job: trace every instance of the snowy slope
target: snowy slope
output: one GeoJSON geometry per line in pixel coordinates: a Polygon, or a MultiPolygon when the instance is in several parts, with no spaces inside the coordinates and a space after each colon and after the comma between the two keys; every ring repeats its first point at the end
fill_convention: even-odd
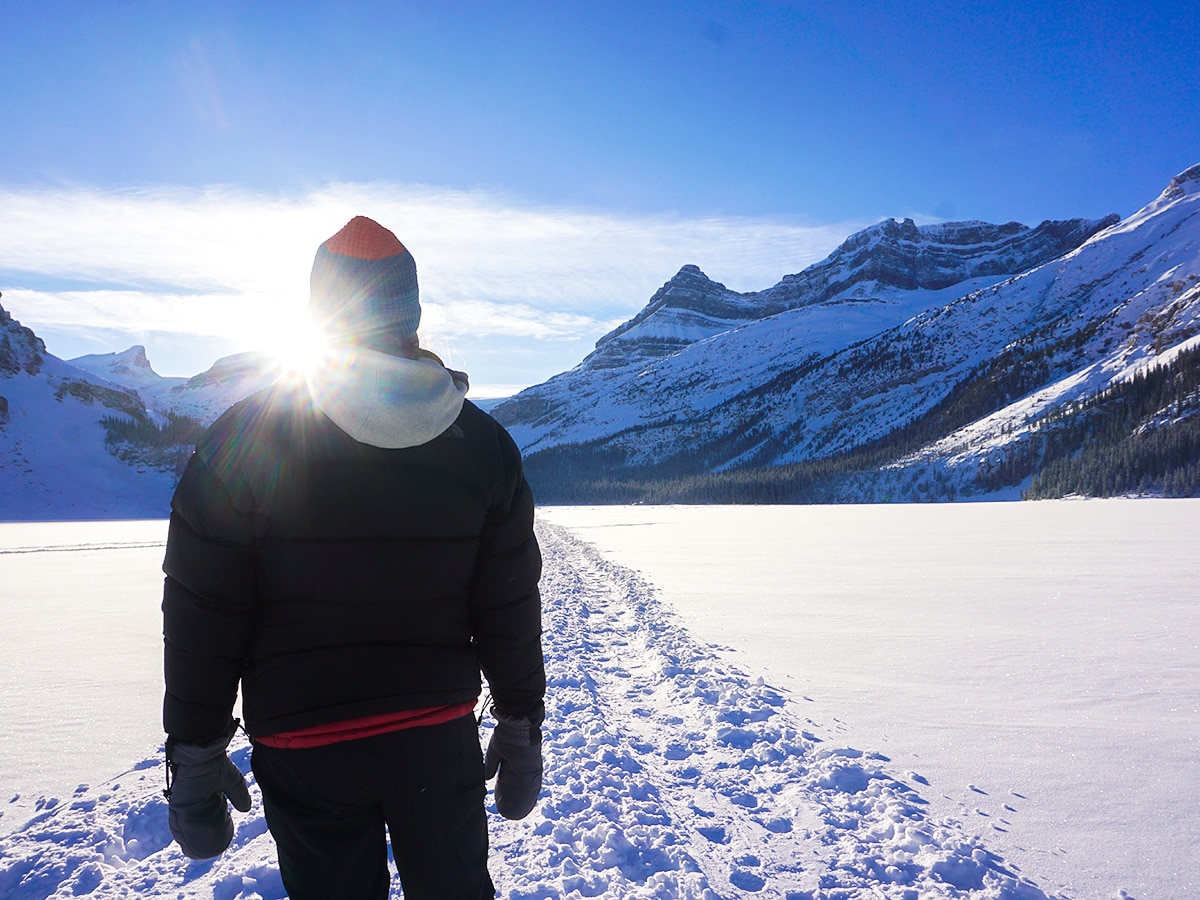
{"type": "Polygon", "coordinates": [[[147,413],[138,395],[103,381],[46,353],[43,342],[0,307],[0,519],[76,518],[81,519],[110,518],[165,514],[174,479],[172,474],[123,462],[105,450],[105,431],[99,421],[106,416],[138,417],[147,413]]]}
{"type": "MultiPolygon", "coordinates": [[[[558,900],[583,897],[717,900],[721,898],[1046,898],[1046,894],[955,822],[929,816],[925,779],[880,755],[840,744],[824,727],[806,719],[788,694],[722,661],[713,648],[697,643],[656,599],[650,585],[558,528],[542,526],[538,532],[548,560],[543,582],[549,699],[546,733],[546,782],[540,806],[526,821],[509,823],[493,814],[491,868],[501,897],[558,900]]],[[[31,818],[0,840],[0,895],[17,900],[81,895],[103,898],[142,896],[270,900],[284,896],[258,797],[250,814],[234,814],[237,830],[231,850],[215,862],[191,863],[169,842],[159,754],[102,783],[83,784],[69,794],[38,797],[31,818]]],[[[247,772],[249,748],[239,740],[232,757],[247,772]]]]}
{"type": "MultiPolygon", "coordinates": [[[[1002,347],[1022,361],[1032,358],[1049,361],[1049,376],[1033,390],[988,415],[953,432],[901,461],[896,468],[931,466],[948,471],[961,482],[980,468],[1001,459],[1013,446],[1026,441],[1055,411],[1154,367],[1169,364],[1182,351],[1200,345],[1200,165],[1178,176],[1154,202],[1064,259],[1029,276],[1029,286],[1019,279],[1008,291],[971,298],[966,306],[983,306],[1016,320],[1032,306],[1047,324],[1014,338],[1002,347]]],[[[980,332],[978,339],[996,345],[1014,333],[980,332]]]]}
{"type": "Polygon", "coordinates": [[[278,365],[266,355],[249,353],[224,358],[194,378],[166,378],[156,374],[140,345],[120,353],[91,355],[65,362],[47,352],[44,343],[0,306],[0,520],[75,519],[160,517],[166,513],[180,463],[191,446],[165,446],[114,440],[101,422],[114,417],[146,426],[150,433],[167,422],[167,413],[187,416],[207,425],[238,400],[272,383],[280,373],[278,365]]]}
{"type": "Polygon", "coordinates": [[[164,378],[155,371],[146,355],[145,346],[136,345],[122,352],[105,354],[91,354],[75,358],[67,361],[72,365],[100,378],[141,392],[154,390],[164,383],[170,388],[187,380],[183,378],[164,378]]]}

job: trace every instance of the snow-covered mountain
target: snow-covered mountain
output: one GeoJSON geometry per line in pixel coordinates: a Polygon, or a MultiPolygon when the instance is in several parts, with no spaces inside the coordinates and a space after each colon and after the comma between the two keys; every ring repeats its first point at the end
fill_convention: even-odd
{"type": "Polygon", "coordinates": [[[142,346],[137,345],[119,353],[87,355],[70,360],[71,364],[105,380],[136,391],[151,411],[161,415],[172,413],[193,418],[207,425],[237,401],[274,382],[281,373],[279,363],[267,354],[251,352],[237,354],[220,359],[204,372],[191,378],[159,376],[153,369],[142,346]]]}
{"type": "Polygon", "coordinates": [[[140,345],[120,353],[87,356],[66,362],[47,352],[44,342],[0,306],[0,519],[129,518],[166,515],[175,479],[201,429],[236,401],[276,380],[280,371],[266,356],[244,353],[221,360],[204,373],[193,378],[165,378],[155,373],[140,345]]]}
{"type": "Polygon", "coordinates": [[[671,354],[696,341],[790,310],[837,300],[864,300],[882,292],[933,293],[973,280],[997,278],[1023,271],[1071,250],[1100,228],[1116,223],[1116,215],[1098,222],[1079,219],[1060,222],[1045,222],[1033,229],[1014,222],[999,226],[976,221],[949,223],[918,228],[911,219],[885,221],[851,236],[825,260],[797,274],[787,276],[774,286],[761,292],[738,293],[708,279],[697,266],[687,265],[658,291],[640,313],[599,340],[595,352],[584,361],[583,368],[620,368],[671,354]]]}
{"type": "Polygon", "coordinates": [[[142,400],[134,391],[100,379],[47,353],[44,342],[0,307],[0,519],[74,518],[118,518],[146,515],[155,508],[163,516],[175,476],[170,472],[123,460],[106,449],[105,418],[147,422],[149,415],[142,400]]]}
{"type": "Polygon", "coordinates": [[[595,349],[579,366],[519,395],[496,410],[526,453],[608,437],[652,423],[701,416],[752,386],[757,387],[802,363],[829,356],[925,310],[939,308],[965,294],[1071,251],[1098,230],[1119,221],[1115,216],[1099,221],[1046,222],[1034,229],[1014,223],[998,226],[977,222],[952,223],[919,228],[910,220],[889,220],[851,236],[826,259],[762,292],[740,294],[710,280],[694,265],[685,266],[655,294],[639,314],[599,340],[595,349]]]}
{"type": "MultiPolygon", "coordinates": [[[[1158,198],[1126,220],[1046,222],[1034,230],[1015,224],[956,223],[922,228],[891,220],[852,236],[826,260],[757,294],[738,294],[710,281],[696,267],[686,267],[660,290],[640,314],[607,335],[580,365],[494,409],[526,453],[531,477],[547,499],[604,499],[602,486],[632,480],[693,479],[742,470],[811,482],[820,475],[823,499],[942,499],[1005,486],[993,476],[1015,455],[1028,457],[1033,438],[1068,409],[1154,365],[1168,363],[1200,333],[1200,171],[1200,165],[1178,175],[1158,198]]],[[[778,499],[812,498],[793,483],[778,499]]],[[[1013,485],[1032,473],[1010,466],[1013,485]]]]}
{"type": "Polygon", "coordinates": [[[85,355],[69,360],[70,364],[85,371],[115,383],[136,389],[152,388],[162,382],[181,383],[187,379],[181,378],[165,378],[153,370],[143,345],[136,345],[123,352],[117,353],[85,355]]]}

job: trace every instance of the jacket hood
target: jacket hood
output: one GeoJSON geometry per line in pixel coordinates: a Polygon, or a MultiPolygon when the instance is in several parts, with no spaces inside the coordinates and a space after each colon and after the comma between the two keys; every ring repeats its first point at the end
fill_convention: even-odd
{"type": "Polygon", "coordinates": [[[359,442],[382,448],[395,449],[421,445],[438,436],[453,424],[461,411],[467,389],[465,377],[456,377],[431,355],[415,359],[392,356],[362,347],[344,346],[331,351],[319,365],[305,375],[309,392],[316,404],[337,426],[359,442]]]}

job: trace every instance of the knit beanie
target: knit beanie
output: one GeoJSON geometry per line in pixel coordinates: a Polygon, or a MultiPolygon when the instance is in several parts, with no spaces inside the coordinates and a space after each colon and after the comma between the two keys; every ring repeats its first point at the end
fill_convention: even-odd
{"type": "Polygon", "coordinates": [[[357,216],[318,248],[311,273],[309,310],[313,321],[331,337],[352,339],[383,331],[412,336],[417,331],[421,317],[415,261],[393,232],[364,216],[357,216]]]}

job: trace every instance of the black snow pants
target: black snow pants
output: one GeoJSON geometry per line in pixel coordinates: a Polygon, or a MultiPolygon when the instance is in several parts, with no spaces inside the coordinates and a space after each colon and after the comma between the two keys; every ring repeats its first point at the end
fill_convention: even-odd
{"type": "Polygon", "coordinates": [[[488,842],[482,755],[475,721],[469,714],[444,724],[406,729],[387,734],[310,749],[278,749],[255,744],[251,764],[263,798],[267,824],[277,844],[281,876],[290,900],[383,900],[388,896],[387,839],[389,834],[405,900],[489,900],[496,894],[487,870],[488,842]]]}

